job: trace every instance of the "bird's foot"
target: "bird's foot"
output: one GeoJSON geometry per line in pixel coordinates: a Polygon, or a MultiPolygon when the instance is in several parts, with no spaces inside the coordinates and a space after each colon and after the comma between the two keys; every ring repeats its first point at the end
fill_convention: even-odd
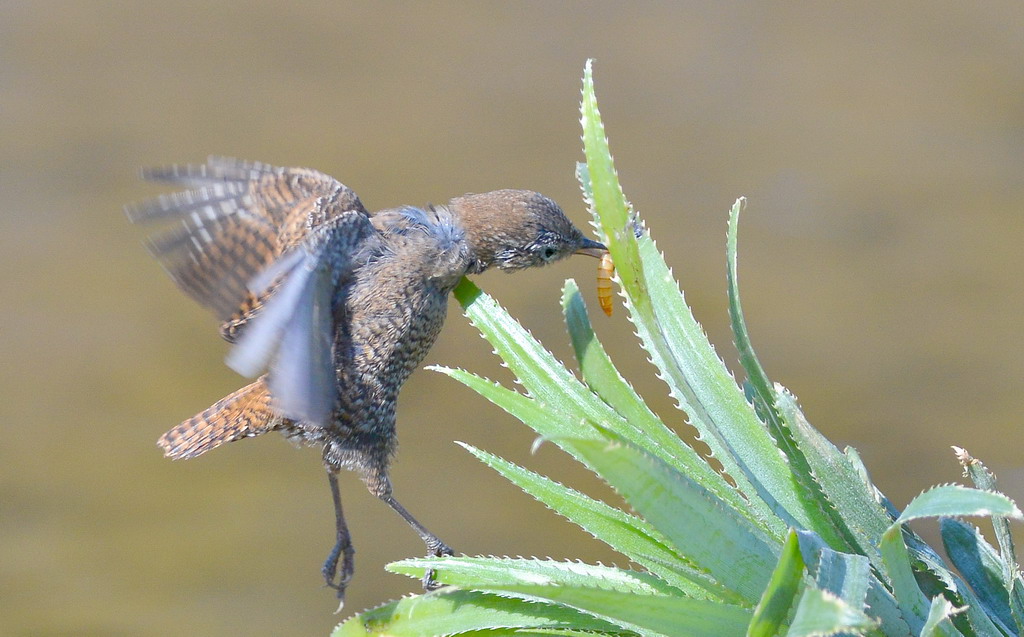
{"type": "Polygon", "coordinates": [[[354,573],[354,549],[348,537],[340,537],[328,556],[321,570],[326,586],[335,590],[340,603],[336,612],[340,612],[344,605],[345,590],[354,573]],[[339,574],[339,561],[341,562],[340,575],[339,574]]]}
{"type": "MultiPolygon", "coordinates": [[[[449,547],[439,540],[435,539],[436,540],[427,544],[428,551],[427,558],[435,557],[454,556],[454,551],[449,547]]],[[[438,582],[434,579],[436,574],[434,569],[428,569],[423,577],[422,582],[424,590],[429,591],[435,590],[444,586],[444,584],[438,582]]]]}

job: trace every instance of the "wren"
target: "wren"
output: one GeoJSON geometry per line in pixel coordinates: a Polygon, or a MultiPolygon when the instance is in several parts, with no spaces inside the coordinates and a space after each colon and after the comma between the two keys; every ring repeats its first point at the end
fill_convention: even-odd
{"type": "MultiPolygon", "coordinates": [[[[606,247],[584,236],[553,201],[533,191],[505,190],[456,197],[443,206],[406,206],[369,213],[353,190],[321,172],[225,158],[210,158],[205,165],[178,165],[142,171],[144,178],[180,184],[190,189],[125,208],[132,222],[173,222],[173,227],[150,238],[149,248],[184,292],[217,315],[223,337],[234,345],[227,359],[229,366],[254,381],[165,433],[157,442],[170,459],[191,459],[226,443],[276,430],[296,441],[321,448],[336,513],[336,541],[321,571],[341,601],[354,571],[354,549],[343,513],[337,477],[340,470],[355,470],[370,491],[397,512],[425,542],[429,556],[453,555],[452,550],[419,522],[394,498],[387,468],[396,450],[396,404],[401,387],[434,343],[445,319],[449,294],[465,274],[477,274],[493,267],[509,272],[551,263],[577,253],[601,258],[606,247]]],[[[426,574],[424,587],[434,587],[432,573],[426,574]]]]}

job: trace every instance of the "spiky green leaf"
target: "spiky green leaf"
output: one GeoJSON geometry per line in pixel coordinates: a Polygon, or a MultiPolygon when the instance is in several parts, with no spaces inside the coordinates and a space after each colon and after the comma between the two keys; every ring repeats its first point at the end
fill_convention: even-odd
{"type": "Polygon", "coordinates": [[[696,637],[717,637],[740,634],[750,620],[750,609],[721,603],[670,596],[641,595],[597,588],[558,586],[514,586],[501,589],[506,593],[516,594],[560,604],[591,614],[596,618],[610,622],[625,630],[634,631],[642,635],[673,637],[679,636],[696,637]]]}
{"type": "Polygon", "coordinates": [[[685,411],[705,442],[749,500],[749,505],[764,527],[781,539],[786,526],[812,528],[803,510],[798,491],[786,462],[687,307],[677,283],[648,235],[636,238],[630,212],[617,179],[595,96],[589,61],[584,74],[582,113],[583,137],[592,207],[598,225],[602,228],[626,297],[626,306],[644,346],[681,409],[685,411]]]}
{"type": "Polygon", "coordinates": [[[900,525],[916,519],[945,516],[1001,516],[1021,520],[1024,516],[1013,501],[1003,494],[956,485],[943,485],[924,492],[913,499],[903,511],[896,522],[900,525]]]}
{"type": "Polygon", "coordinates": [[[793,479],[798,485],[796,493],[804,512],[803,516],[810,524],[809,528],[817,532],[835,548],[848,551],[857,546],[857,539],[836,507],[836,503],[828,498],[792,430],[795,425],[781,414],[776,403],[776,391],[772,386],[757,356],[750,339],[742,309],[738,281],[738,255],[737,250],[739,219],[747,201],[740,197],[730,210],[727,236],[727,275],[730,319],[741,364],[746,371],[763,419],[769,432],[788,459],[793,479]]]}
{"type": "Polygon", "coordinates": [[[936,637],[948,635],[962,635],[952,624],[951,619],[954,614],[961,611],[954,608],[950,602],[941,596],[935,596],[931,602],[927,619],[921,632],[921,637],[936,637]]]}
{"type": "Polygon", "coordinates": [[[873,486],[869,486],[846,455],[842,453],[807,421],[792,394],[779,386],[773,388],[777,408],[781,417],[785,421],[813,475],[815,485],[819,488],[826,505],[836,516],[832,522],[844,540],[838,544],[833,537],[828,543],[834,547],[844,548],[844,552],[855,552],[868,556],[877,564],[879,556],[876,546],[878,539],[892,521],[874,497],[873,486]]]}
{"type": "Polygon", "coordinates": [[[439,637],[495,628],[569,629],[586,631],[617,632],[618,626],[565,606],[532,602],[474,591],[446,589],[428,594],[403,598],[364,612],[340,624],[332,633],[332,637],[351,637],[375,635],[388,635],[394,637],[439,637]]]}
{"type": "Polygon", "coordinates": [[[814,578],[817,588],[839,597],[851,608],[860,609],[867,607],[869,616],[880,622],[880,629],[889,637],[906,637],[911,634],[909,626],[902,616],[895,598],[871,571],[869,560],[863,556],[835,552],[815,533],[808,531],[798,531],[801,553],[810,574],[814,578]]]}
{"type": "Polygon", "coordinates": [[[572,279],[566,281],[563,291],[562,304],[568,330],[583,379],[602,399],[636,427],[655,445],[665,450],[661,457],[738,510],[746,510],[746,503],[740,494],[694,450],[686,444],[655,415],[627,381],[621,376],[594,332],[577,285],[572,279]]]}
{"type": "MultiPolygon", "coordinates": [[[[1004,585],[1008,590],[1012,588],[1012,582],[1016,579],[1020,579],[1021,575],[1016,556],[1013,538],[1006,518],[999,516],[994,516],[992,522],[1002,558],[1004,585]]],[[[994,491],[997,487],[995,475],[979,460],[971,456],[965,449],[953,446],[954,451],[965,471],[977,488],[988,491],[994,491]]]]}
{"type": "Polygon", "coordinates": [[[788,619],[801,583],[804,566],[796,533],[791,530],[784,544],[777,564],[754,612],[753,618],[746,632],[747,637],[772,637],[777,634],[788,619]]]}
{"type": "Polygon", "coordinates": [[[626,444],[579,440],[573,443],[603,478],[625,498],[628,503],[665,537],[670,541],[678,553],[685,555],[729,590],[734,591],[750,604],[756,604],[777,560],[777,551],[770,537],[698,484],[658,459],[626,444]]]}
{"type": "Polygon", "coordinates": [[[609,546],[690,596],[699,599],[716,599],[735,602],[740,600],[706,574],[693,567],[690,562],[681,557],[670,548],[666,539],[645,521],[487,452],[463,443],[459,443],[483,462],[532,496],[609,546]]]}
{"type": "Polygon", "coordinates": [[[860,635],[867,634],[876,629],[878,623],[857,607],[852,606],[833,594],[816,588],[807,588],[799,600],[793,620],[787,633],[787,637],[824,637],[837,634],[852,635],[860,635]]]}
{"type": "Polygon", "coordinates": [[[1003,581],[1004,567],[1003,561],[995,550],[984,538],[976,527],[953,518],[940,518],[940,526],[944,548],[950,559],[972,588],[985,611],[1005,626],[1008,630],[1016,624],[1010,605],[1010,594],[1003,581]]]}
{"type": "MultiPolygon", "coordinates": [[[[580,381],[497,303],[465,277],[454,291],[455,298],[462,304],[466,316],[494,347],[497,353],[527,391],[536,404],[530,413],[537,415],[539,409],[545,410],[564,426],[578,431],[575,437],[592,438],[595,433],[587,428],[589,423],[609,428],[633,444],[669,462],[673,461],[672,453],[624,418],[580,381]]],[[[517,392],[505,389],[504,393],[492,383],[473,379],[468,373],[444,368],[435,368],[482,392],[491,400],[506,399],[500,406],[510,405],[523,410],[527,409],[517,392]]],[[[523,421],[547,438],[551,428],[536,418],[523,421]]],[[[550,438],[559,446],[566,447],[557,437],[565,434],[556,434],[550,438]]]]}
{"type": "Polygon", "coordinates": [[[894,524],[884,533],[879,547],[885,572],[902,610],[905,619],[915,634],[919,633],[927,616],[929,601],[920,589],[914,575],[907,549],[902,537],[900,525],[894,524]]]}
{"type": "Polygon", "coordinates": [[[593,587],[643,595],[679,595],[679,591],[648,574],[630,570],[578,562],[562,562],[550,560],[498,557],[445,557],[441,558],[420,558],[397,561],[386,565],[389,571],[421,579],[428,569],[433,569],[435,580],[441,584],[481,590],[501,590],[506,587],[523,586],[558,586],[593,587]]]}
{"type": "MultiPolygon", "coordinates": [[[[916,519],[945,516],[998,515],[1020,519],[1021,513],[1012,500],[1001,494],[973,489],[957,485],[944,485],[922,493],[911,502],[883,535],[880,547],[884,565],[897,599],[905,610],[905,616],[913,629],[920,631],[932,610],[928,599],[922,592],[915,578],[907,548],[902,535],[902,524],[916,519]]],[[[938,622],[933,629],[948,635],[953,629],[949,622],[938,622]]],[[[944,569],[939,562],[931,568],[940,575],[944,569]]],[[[955,583],[949,575],[949,586],[955,588],[955,583]]]]}

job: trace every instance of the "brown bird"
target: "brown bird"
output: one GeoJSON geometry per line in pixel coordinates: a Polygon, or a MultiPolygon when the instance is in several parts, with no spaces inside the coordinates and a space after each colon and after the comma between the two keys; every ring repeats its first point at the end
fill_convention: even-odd
{"type": "MultiPolygon", "coordinates": [[[[153,236],[148,246],[182,290],[217,314],[224,338],[235,344],[226,362],[246,376],[264,375],[164,434],[158,443],[172,459],[192,458],[225,443],[275,430],[292,439],[322,448],[336,514],[336,542],[321,571],[341,601],[354,569],[352,544],[342,510],[336,475],[343,469],[356,471],[370,491],[402,516],[424,541],[430,556],[451,555],[453,551],[420,523],[394,498],[387,468],[396,449],[396,402],[402,385],[436,340],[445,318],[448,295],[463,276],[496,267],[507,272],[548,264],[577,253],[601,257],[605,246],[584,237],[553,201],[533,191],[503,190],[457,197],[444,206],[402,207],[369,213],[351,189],[319,171],[212,157],[203,165],[180,165],[143,171],[144,178],[182,184],[192,189],[125,208],[132,222],[175,221],[173,228],[153,236]]],[[[428,573],[423,586],[432,587],[432,574],[428,573]]]]}

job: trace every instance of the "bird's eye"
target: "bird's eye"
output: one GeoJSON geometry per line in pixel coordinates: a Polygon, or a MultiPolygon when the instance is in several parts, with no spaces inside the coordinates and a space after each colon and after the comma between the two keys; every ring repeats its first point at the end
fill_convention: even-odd
{"type": "Polygon", "coordinates": [[[549,261],[555,257],[558,251],[556,247],[552,246],[547,246],[542,249],[541,254],[543,261],[549,261]]]}

